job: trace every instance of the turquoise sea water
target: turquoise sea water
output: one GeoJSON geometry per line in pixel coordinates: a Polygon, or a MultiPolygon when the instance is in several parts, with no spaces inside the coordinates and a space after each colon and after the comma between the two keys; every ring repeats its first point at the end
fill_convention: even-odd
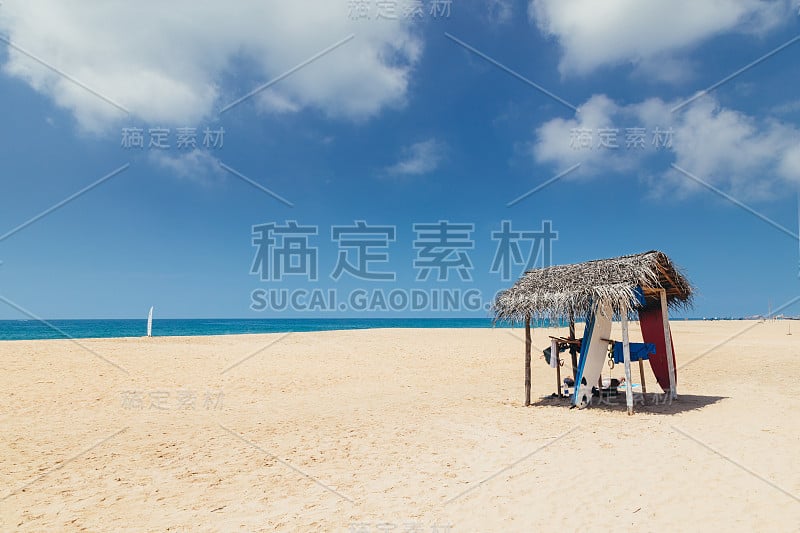
{"type": "MultiPolygon", "coordinates": [[[[306,318],[302,319],[154,319],[153,324],[153,336],[197,336],[319,331],[382,328],[492,328],[492,318],[306,318]]],[[[146,319],[84,319],[75,320],[0,320],[0,340],[29,340],[75,338],[103,338],[140,337],[146,335],[146,319]]],[[[533,324],[535,328],[555,326],[567,327],[566,321],[556,324],[546,320],[540,320],[533,324]]],[[[682,320],[721,320],[715,319],[685,318],[682,320]]],[[[499,323],[496,327],[509,327],[508,323],[499,323]]],[[[726,318],[723,320],[741,320],[741,318],[726,318]]]]}
{"type": "MultiPolygon", "coordinates": [[[[200,336],[213,335],[316,331],[379,328],[492,328],[492,321],[488,318],[377,318],[355,319],[157,319],[153,321],[153,336],[200,336]]],[[[146,319],[128,320],[114,320],[10,320],[0,321],[0,340],[30,340],[39,339],[139,337],[146,335],[146,319]]]]}
{"type": "MultiPolygon", "coordinates": [[[[196,336],[296,332],[382,328],[492,328],[492,318],[306,318],[302,319],[154,319],[153,324],[153,336],[196,336]]],[[[0,340],[29,340],[75,338],[103,338],[140,337],[146,335],[146,319],[113,319],[109,320],[85,319],[78,320],[0,320],[0,340]]],[[[544,320],[535,322],[534,327],[549,327],[551,322],[544,320]]],[[[566,327],[568,323],[562,322],[553,326],[566,327]]],[[[509,327],[507,323],[499,323],[496,327],[509,327]]],[[[689,318],[683,320],[706,320],[695,318],[689,318]]],[[[725,320],[738,320],[733,317],[725,320]]]]}

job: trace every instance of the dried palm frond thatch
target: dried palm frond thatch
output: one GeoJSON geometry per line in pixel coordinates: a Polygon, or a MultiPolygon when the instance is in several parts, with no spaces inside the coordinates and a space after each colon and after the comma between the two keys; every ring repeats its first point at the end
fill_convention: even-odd
{"type": "Polygon", "coordinates": [[[692,287],[686,278],[665,254],[657,250],[644,253],[569,265],[561,265],[529,270],[510,288],[498,293],[492,308],[496,321],[523,322],[528,315],[532,318],[567,319],[571,317],[585,317],[595,305],[609,303],[616,317],[624,313],[630,315],[636,309],[642,307],[636,293],[638,287],[644,293],[646,307],[659,304],[659,289],[665,289],[670,308],[691,306],[692,287]]]}

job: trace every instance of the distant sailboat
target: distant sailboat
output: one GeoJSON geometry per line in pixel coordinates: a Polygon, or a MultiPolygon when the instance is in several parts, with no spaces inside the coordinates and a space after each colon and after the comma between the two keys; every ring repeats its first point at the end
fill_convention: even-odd
{"type": "Polygon", "coordinates": [[[148,314],[147,325],[147,337],[152,337],[152,326],[153,312],[154,308],[152,305],[151,307],[148,314]]]}

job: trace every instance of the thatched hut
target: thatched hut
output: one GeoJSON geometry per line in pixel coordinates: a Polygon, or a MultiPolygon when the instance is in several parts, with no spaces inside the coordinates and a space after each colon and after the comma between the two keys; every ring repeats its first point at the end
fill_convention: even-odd
{"type": "MultiPolygon", "coordinates": [[[[496,322],[524,323],[526,328],[526,405],[530,405],[530,320],[545,319],[570,321],[570,337],[574,340],[574,318],[579,317],[589,318],[597,309],[610,309],[614,317],[623,320],[624,334],[627,338],[627,319],[634,313],[643,309],[662,307],[666,334],[668,339],[667,308],[681,308],[691,305],[692,286],[667,255],[659,251],[651,251],[643,253],[568,265],[552,266],[528,271],[510,288],[498,293],[492,307],[496,322]]],[[[667,349],[672,362],[671,342],[667,349]]],[[[575,350],[572,349],[573,366],[575,366],[575,350]]],[[[674,380],[670,391],[674,394],[674,380]]]]}

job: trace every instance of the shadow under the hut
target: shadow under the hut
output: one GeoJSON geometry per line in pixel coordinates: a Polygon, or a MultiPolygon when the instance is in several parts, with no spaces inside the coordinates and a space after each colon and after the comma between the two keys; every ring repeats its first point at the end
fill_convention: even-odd
{"type": "MultiPolygon", "coordinates": [[[[728,398],[723,396],[680,394],[677,399],[670,399],[667,393],[648,393],[644,395],[637,393],[634,397],[634,412],[669,415],[692,411],[699,410],[728,398]]],[[[594,396],[586,409],[593,410],[614,411],[625,412],[627,408],[625,396],[623,392],[615,396],[611,395],[600,397],[594,396]]],[[[558,396],[554,394],[545,396],[531,403],[531,407],[545,407],[572,408],[570,396],[558,396]]]]}

